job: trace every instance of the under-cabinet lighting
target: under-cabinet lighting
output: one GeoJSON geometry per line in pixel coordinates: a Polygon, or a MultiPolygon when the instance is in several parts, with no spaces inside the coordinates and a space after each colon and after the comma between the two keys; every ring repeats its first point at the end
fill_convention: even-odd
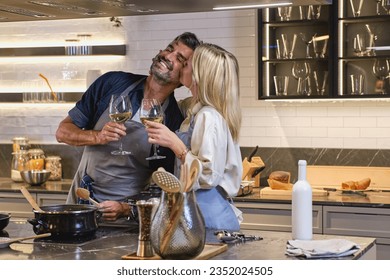
{"type": "MultiPolygon", "coordinates": [[[[43,42],[38,40],[37,42],[12,42],[0,41],[1,47],[2,48],[19,48],[40,47],[65,47],[63,46],[68,44],[63,40],[60,41],[56,40],[51,40],[53,41],[48,40],[43,43],[43,42]]],[[[103,39],[99,40],[99,39],[93,39],[89,40],[88,41],[88,45],[97,46],[123,45],[126,43],[122,40],[118,39],[119,40],[111,39],[108,41],[103,39]]]]}
{"type": "Polygon", "coordinates": [[[214,10],[225,10],[244,9],[263,8],[276,7],[285,6],[289,6],[293,4],[292,2],[282,2],[280,3],[276,3],[258,4],[251,4],[241,5],[223,6],[217,6],[212,9],[214,10]]]}
{"type": "Polygon", "coordinates": [[[13,62],[11,63],[36,63],[40,62],[51,63],[76,62],[108,62],[119,61],[125,58],[124,56],[116,55],[76,55],[72,56],[66,55],[61,56],[27,56],[5,57],[1,57],[0,64],[13,62]]]}
{"type": "Polygon", "coordinates": [[[390,102],[390,98],[324,98],[322,99],[267,99],[263,100],[263,101],[275,103],[312,103],[329,102],[334,103],[348,101],[356,101],[361,102],[365,101],[384,102],[390,102]]]}

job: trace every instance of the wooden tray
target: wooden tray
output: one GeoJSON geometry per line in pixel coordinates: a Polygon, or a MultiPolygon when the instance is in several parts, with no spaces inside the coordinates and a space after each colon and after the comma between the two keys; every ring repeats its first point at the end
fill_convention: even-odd
{"type": "MultiPolygon", "coordinates": [[[[206,244],[201,254],[197,256],[194,260],[206,260],[211,258],[227,250],[228,247],[227,244],[221,243],[209,243],[207,244],[206,244]]],[[[140,257],[136,255],[136,252],[130,254],[122,256],[123,261],[124,260],[161,260],[161,258],[157,255],[152,256],[154,257],[140,257]]]]}

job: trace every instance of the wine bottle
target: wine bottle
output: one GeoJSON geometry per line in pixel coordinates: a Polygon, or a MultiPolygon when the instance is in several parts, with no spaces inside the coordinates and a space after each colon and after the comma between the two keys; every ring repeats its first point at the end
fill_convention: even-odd
{"type": "Polygon", "coordinates": [[[298,160],[298,181],[293,185],[292,196],[292,238],[299,240],[312,240],[312,191],[311,186],[306,179],[306,168],[307,164],[305,160],[298,160]]]}

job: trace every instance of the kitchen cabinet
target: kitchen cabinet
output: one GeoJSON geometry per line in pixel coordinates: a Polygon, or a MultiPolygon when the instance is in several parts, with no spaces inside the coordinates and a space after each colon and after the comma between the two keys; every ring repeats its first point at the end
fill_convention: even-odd
{"type": "Polygon", "coordinates": [[[380,3],[373,1],[362,1],[362,7],[360,13],[357,11],[359,2],[358,0],[352,2],[357,4],[355,6],[351,6],[351,1],[344,0],[338,2],[338,30],[339,34],[338,49],[338,86],[337,95],[346,97],[360,95],[360,96],[381,97],[390,94],[389,79],[390,67],[389,69],[390,49],[390,35],[387,29],[390,25],[390,17],[380,3]]]}
{"type": "Polygon", "coordinates": [[[291,11],[291,17],[287,20],[281,17],[279,8],[269,8],[258,11],[259,25],[259,52],[259,80],[261,92],[260,99],[279,99],[308,98],[322,98],[331,96],[333,80],[329,74],[333,61],[333,41],[337,38],[333,38],[332,25],[334,14],[332,5],[311,5],[309,6],[299,6],[290,7],[291,11]],[[276,88],[275,76],[288,77],[288,84],[284,92],[276,88]]]}
{"type": "Polygon", "coordinates": [[[390,259],[390,209],[384,209],[360,207],[349,207],[327,206],[323,206],[323,234],[358,236],[364,236],[375,237],[377,240],[377,259],[390,259]]]}
{"type": "MultiPolygon", "coordinates": [[[[262,203],[254,202],[235,202],[235,206],[239,208],[243,213],[243,218],[244,220],[240,227],[243,229],[269,230],[276,231],[291,232],[291,204],[262,203]]],[[[313,233],[322,233],[322,206],[313,205],[313,233]]]]}
{"type": "Polygon", "coordinates": [[[280,17],[280,8],[263,9],[258,11],[258,21],[259,93],[259,99],[294,99],[361,98],[385,98],[390,96],[390,33],[385,29],[389,26],[390,18],[387,8],[383,8],[380,1],[356,0],[352,1],[353,7],[350,0],[338,0],[329,5],[292,6],[290,20],[280,17]],[[323,55],[313,51],[328,35],[327,44],[323,55]],[[295,47],[291,55],[286,55],[285,48],[290,49],[289,44],[293,45],[295,33],[295,47]],[[308,17],[315,8],[321,7],[319,17],[314,16],[308,17]],[[286,80],[287,76],[288,84],[284,91],[280,89],[286,80]],[[360,13],[356,13],[360,2],[362,3],[360,13]],[[279,82],[274,81],[274,76],[282,76],[282,79],[277,78],[279,82]]]}
{"type": "MultiPolygon", "coordinates": [[[[0,212],[10,213],[12,218],[33,218],[34,216],[31,205],[27,201],[25,197],[19,192],[0,192],[0,212]]],[[[65,204],[67,196],[67,194],[63,193],[40,193],[29,191],[33,197],[37,202],[39,206],[51,205],[60,204],[65,204]]]]}

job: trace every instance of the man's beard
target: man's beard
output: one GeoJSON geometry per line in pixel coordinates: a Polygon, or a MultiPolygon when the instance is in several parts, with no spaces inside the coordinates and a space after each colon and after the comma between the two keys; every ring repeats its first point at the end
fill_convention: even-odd
{"type": "Polygon", "coordinates": [[[150,74],[152,74],[156,80],[160,82],[162,84],[168,84],[174,82],[172,79],[171,75],[172,71],[171,73],[173,67],[171,63],[165,60],[165,59],[158,55],[156,55],[153,59],[152,66],[151,64],[150,70],[150,74]],[[157,66],[157,63],[161,63],[161,61],[164,61],[168,68],[167,71],[163,72],[159,66],[157,66]]]}

